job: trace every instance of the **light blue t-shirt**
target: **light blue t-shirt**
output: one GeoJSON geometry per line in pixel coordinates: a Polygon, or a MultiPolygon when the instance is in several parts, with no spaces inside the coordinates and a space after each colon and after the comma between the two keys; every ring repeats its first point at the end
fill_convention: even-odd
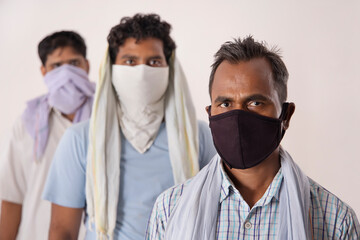
{"type": "MultiPolygon", "coordinates": [[[[174,185],[173,175],[168,150],[168,142],[166,128],[166,122],[161,124],[158,135],[149,150],[142,154],[136,151],[121,133],[121,141],[120,188],[116,227],[114,234],[114,239],[129,240],[144,240],[147,223],[157,196],[165,190],[174,185]]],[[[84,208],[86,204],[85,188],[88,141],[89,120],[72,126],[66,131],[59,144],[54,157],[43,194],[43,198],[55,204],[72,208],[84,208]]],[[[199,135],[199,162],[200,168],[204,167],[212,158],[216,152],[214,147],[210,130],[207,124],[199,121],[198,123],[199,135]]],[[[96,239],[96,233],[89,230],[88,221],[88,217],[85,218],[87,230],[85,240],[96,239]]]]}

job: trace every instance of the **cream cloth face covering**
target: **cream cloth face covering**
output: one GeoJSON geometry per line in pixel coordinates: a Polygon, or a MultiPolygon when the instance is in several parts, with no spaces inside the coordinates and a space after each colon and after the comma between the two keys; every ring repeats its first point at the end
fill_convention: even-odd
{"type": "Polygon", "coordinates": [[[136,66],[112,65],[112,83],[116,91],[120,104],[120,125],[125,137],[139,153],[144,153],[149,149],[156,137],[161,123],[164,119],[165,107],[165,93],[168,86],[169,72],[169,67],[152,67],[142,64],[136,66]]]}

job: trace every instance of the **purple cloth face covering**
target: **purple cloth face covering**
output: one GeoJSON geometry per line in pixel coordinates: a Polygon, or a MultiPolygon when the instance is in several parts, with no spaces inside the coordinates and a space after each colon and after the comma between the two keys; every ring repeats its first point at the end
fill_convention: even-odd
{"type": "Polygon", "coordinates": [[[89,81],[87,73],[83,69],[70,65],[66,64],[47,73],[44,78],[45,83],[48,88],[48,94],[36,98],[27,102],[27,106],[22,116],[22,119],[28,132],[34,140],[34,156],[35,160],[39,160],[43,154],[46,146],[49,132],[49,127],[48,123],[49,119],[49,115],[52,107],[58,110],[62,113],[67,114],[75,113],[73,124],[90,118],[94,92],[95,94],[95,84],[89,81]]]}

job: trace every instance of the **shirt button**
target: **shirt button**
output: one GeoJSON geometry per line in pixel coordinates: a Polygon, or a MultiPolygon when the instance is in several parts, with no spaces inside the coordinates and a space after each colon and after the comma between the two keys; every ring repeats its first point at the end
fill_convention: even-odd
{"type": "Polygon", "coordinates": [[[252,225],[250,222],[245,222],[244,226],[245,226],[246,229],[251,229],[252,225]]]}

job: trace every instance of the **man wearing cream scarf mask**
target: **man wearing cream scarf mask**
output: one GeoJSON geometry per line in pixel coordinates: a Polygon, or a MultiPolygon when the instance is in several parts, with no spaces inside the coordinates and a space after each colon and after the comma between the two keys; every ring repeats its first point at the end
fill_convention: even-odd
{"type": "Polygon", "coordinates": [[[0,152],[0,193],[2,204],[0,227],[0,239],[4,240],[17,239],[47,239],[50,220],[51,204],[41,199],[41,195],[55,150],[66,129],[74,123],[89,119],[96,85],[88,80],[89,63],[86,58],[86,44],[80,35],[71,31],[63,31],[53,33],[45,38],[39,43],[38,52],[42,63],[41,70],[48,93],[29,101],[23,114],[14,125],[0,152]]]}
{"type": "Polygon", "coordinates": [[[193,176],[212,159],[215,152],[207,124],[197,121],[184,73],[175,57],[175,44],[170,35],[170,25],[155,14],[144,15],[138,14],[132,17],[124,17],[119,24],[112,28],[108,37],[109,46],[100,69],[100,78],[97,87],[92,115],[90,121],[70,128],[64,136],[55,156],[43,196],[52,203],[52,220],[50,230],[50,239],[76,239],[81,216],[85,207],[87,231],[85,239],[112,239],[131,240],[144,239],[148,220],[156,197],[163,191],[176,183],[180,183],[193,176]]]}
{"type": "Polygon", "coordinates": [[[206,108],[209,115],[210,126],[215,146],[218,153],[209,164],[193,178],[164,192],[156,201],[148,227],[146,240],[229,240],[238,239],[295,240],[316,240],[323,239],[360,240],[360,226],[354,211],[345,203],[304,174],[288,153],[279,145],[290,124],[290,120],[295,110],[295,103],[286,102],[288,73],[285,65],[275,48],[270,49],[262,42],[257,42],[251,36],[224,43],[216,54],[210,77],[209,86],[211,105],[206,108]]]}

